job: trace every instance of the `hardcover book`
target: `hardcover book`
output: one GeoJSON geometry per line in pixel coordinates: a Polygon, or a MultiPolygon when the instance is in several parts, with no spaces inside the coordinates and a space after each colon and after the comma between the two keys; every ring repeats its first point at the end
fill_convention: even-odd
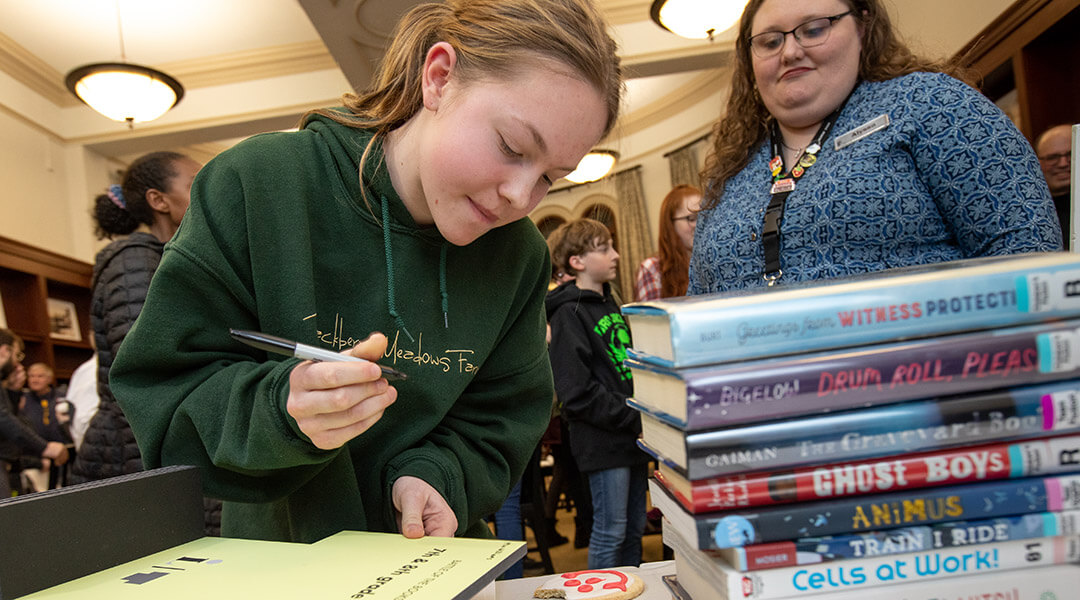
{"type": "Polygon", "coordinates": [[[865,533],[807,538],[707,551],[710,555],[722,559],[737,570],[750,571],[818,563],[855,558],[883,556],[950,547],[1065,535],[1080,535],[1080,509],[1070,511],[1029,513],[1025,515],[943,523],[922,526],[908,527],[865,533]]]}
{"type": "Polygon", "coordinates": [[[633,358],[667,366],[683,367],[801,352],[866,345],[879,342],[1001,327],[1080,316],[1080,255],[1062,252],[981,258],[875,272],[855,278],[627,304],[621,308],[633,332],[633,358]]]}
{"type": "Polygon", "coordinates": [[[26,596],[25,600],[39,600],[68,598],[113,600],[136,599],[167,600],[171,599],[302,598],[397,598],[451,600],[471,598],[525,553],[525,543],[496,540],[426,537],[412,540],[397,534],[344,531],[312,544],[304,544],[227,538],[205,537],[26,596]]]}
{"type": "MultiPolygon", "coordinates": [[[[883,594],[883,590],[854,589],[810,596],[813,600],[865,600],[872,598],[883,600],[1072,600],[1075,596],[1080,578],[1080,566],[1072,564],[1026,567],[1022,569],[970,575],[943,579],[932,579],[909,583],[899,583],[888,588],[888,594],[883,594]]],[[[728,600],[703,574],[687,563],[685,558],[676,554],[675,563],[678,584],[694,599],[728,600]]],[[[808,594],[797,594],[790,598],[799,598],[808,594]]]]}
{"type": "Polygon", "coordinates": [[[966,520],[1080,509],[1080,475],[1051,476],[966,484],[921,490],[888,493],[762,508],[756,511],[724,511],[694,515],[686,511],[656,479],[649,479],[650,501],[671,521],[670,525],[698,550],[710,550],[808,537],[868,532],[885,529],[966,520]]]}
{"type": "Polygon", "coordinates": [[[635,402],[653,412],[667,414],[675,426],[692,431],[781,418],[998,388],[1019,386],[1080,376],[1080,318],[1062,321],[879,344],[871,346],[680,369],[665,368],[629,358],[625,363],[633,371],[635,402]]]}
{"type": "Polygon", "coordinates": [[[825,464],[789,470],[743,474],[691,481],[661,461],[656,473],[657,478],[670,490],[689,512],[695,513],[797,502],[990,480],[1068,473],[1080,471],[1080,434],[1018,442],[964,447],[853,462],[825,464]]]}
{"type": "Polygon", "coordinates": [[[642,434],[639,446],[690,480],[814,464],[838,462],[1005,440],[1017,440],[1080,432],[1080,379],[1025,387],[990,391],[934,400],[916,401],[793,419],[689,433],[676,428],[631,401],[631,405],[641,410],[642,434]]]}
{"type": "Polygon", "coordinates": [[[663,532],[663,542],[672,548],[675,556],[677,577],[690,570],[699,572],[715,593],[708,597],[726,600],[791,598],[805,595],[860,590],[865,594],[886,592],[885,588],[900,584],[949,578],[970,577],[1015,570],[1080,562],[1080,537],[1070,536],[1036,538],[1029,540],[1001,542],[918,552],[904,555],[854,559],[843,562],[798,566],[751,572],[740,572],[724,562],[697,551],[665,526],[663,532]]]}

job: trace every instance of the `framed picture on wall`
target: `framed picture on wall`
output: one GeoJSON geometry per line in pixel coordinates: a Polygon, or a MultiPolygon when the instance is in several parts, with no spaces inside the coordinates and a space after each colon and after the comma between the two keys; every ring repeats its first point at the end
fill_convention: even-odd
{"type": "Polygon", "coordinates": [[[78,321],[78,317],[75,305],[71,302],[52,298],[47,298],[47,306],[50,329],[50,338],[74,341],[81,341],[81,332],[78,321]]]}

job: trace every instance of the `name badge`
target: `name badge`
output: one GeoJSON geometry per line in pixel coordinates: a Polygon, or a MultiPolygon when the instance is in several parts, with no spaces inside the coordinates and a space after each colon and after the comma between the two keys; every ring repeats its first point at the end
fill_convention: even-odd
{"type": "Polygon", "coordinates": [[[791,178],[785,178],[774,183],[771,188],[771,194],[776,194],[784,192],[792,192],[795,188],[795,181],[791,178]]]}
{"type": "Polygon", "coordinates": [[[888,114],[883,114],[835,138],[834,143],[835,150],[839,150],[889,126],[890,122],[888,114]]]}

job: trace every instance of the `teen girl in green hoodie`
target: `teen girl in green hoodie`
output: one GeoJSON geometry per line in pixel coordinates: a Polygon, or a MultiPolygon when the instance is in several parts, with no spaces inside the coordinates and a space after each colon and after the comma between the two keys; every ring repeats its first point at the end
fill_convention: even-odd
{"type": "Polygon", "coordinates": [[[615,123],[622,87],[615,45],[590,0],[454,0],[418,6],[403,18],[370,92],[344,98],[345,107],[306,116],[300,132],[258,135],[221,154],[200,171],[193,186],[191,206],[157,270],[140,318],[125,340],[110,373],[111,386],[134,430],[147,466],[194,464],[202,467],[206,494],[224,498],[222,535],[311,542],[344,529],[401,532],[408,537],[490,534],[480,518],[495,511],[521,474],[549,418],[553,389],[545,342],[544,294],[551,269],[544,241],[526,215],[615,123]],[[409,377],[390,386],[373,363],[304,362],[256,351],[230,339],[229,328],[258,330],[393,366],[409,377]]]}

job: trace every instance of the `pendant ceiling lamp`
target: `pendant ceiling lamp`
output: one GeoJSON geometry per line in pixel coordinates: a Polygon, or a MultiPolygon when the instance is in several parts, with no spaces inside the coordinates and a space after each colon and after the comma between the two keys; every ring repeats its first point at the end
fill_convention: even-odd
{"type": "Polygon", "coordinates": [[[565,176],[567,180],[577,184],[587,183],[598,180],[606,176],[614,166],[619,156],[616,151],[603,149],[594,149],[583,157],[573,172],[565,176]]]}
{"type": "Polygon", "coordinates": [[[89,64],[78,67],[67,74],[65,82],[68,89],[78,98],[96,111],[113,120],[127,123],[130,127],[134,123],[150,121],[160,117],[178,103],[184,95],[184,87],[174,78],[156,69],[126,62],[119,6],[117,1],[117,20],[119,35],[121,61],[89,64]]]}
{"type": "Polygon", "coordinates": [[[737,23],[746,4],[747,0],[654,0],[651,6],[650,13],[652,20],[661,27],[684,38],[695,39],[713,39],[714,34],[725,31],[737,23]]]}

